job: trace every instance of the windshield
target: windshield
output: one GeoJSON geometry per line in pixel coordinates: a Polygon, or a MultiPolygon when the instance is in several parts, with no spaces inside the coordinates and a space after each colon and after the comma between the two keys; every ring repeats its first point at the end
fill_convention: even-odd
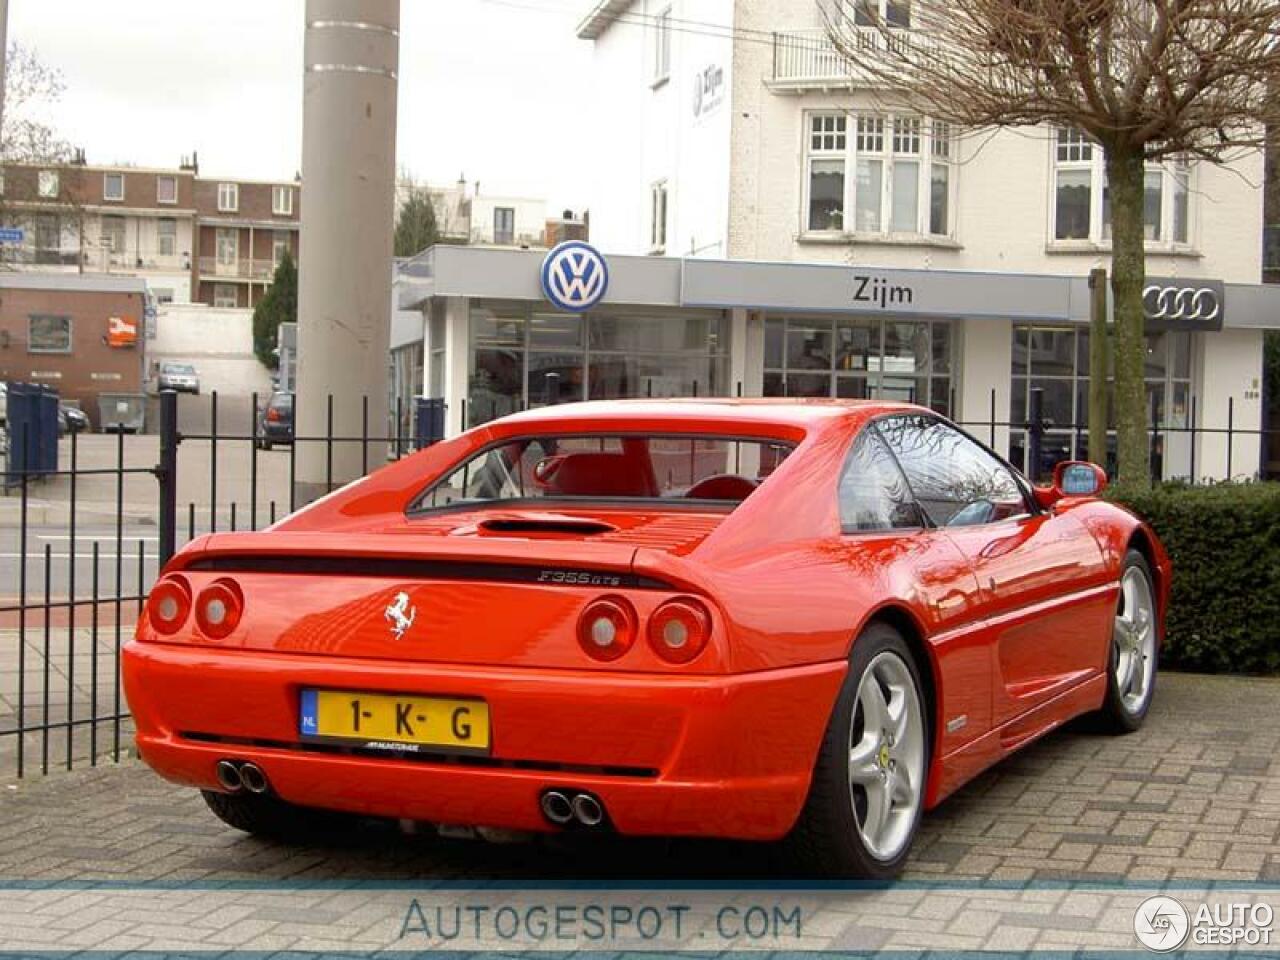
{"type": "Polygon", "coordinates": [[[187,375],[192,375],[196,372],[191,365],[185,364],[166,364],[163,368],[164,372],[172,374],[187,375]]]}
{"type": "Polygon", "coordinates": [[[739,502],[749,496],[791,451],[793,445],[778,441],[726,436],[696,436],[597,434],[576,436],[538,436],[513,439],[478,452],[426,490],[410,508],[411,512],[462,504],[531,500],[587,500],[702,501],[739,502]]]}

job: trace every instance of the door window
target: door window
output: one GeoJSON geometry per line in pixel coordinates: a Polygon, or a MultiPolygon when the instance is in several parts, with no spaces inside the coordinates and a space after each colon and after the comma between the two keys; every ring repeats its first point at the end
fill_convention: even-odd
{"type": "Polygon", "coordinates": [[[842,528],[844,533],[919,527],[923,525],[919,509],[898,465],[874,428],[863,430],[855,440],[841,475],[839,485],[839,500],[842,528]]]}
{"type": "Polygon", "coordinates": [[[1027,504],[1021,488],[1008,468],[974,441],[949,425],[931,417],[910,415],[887,418],[877,423],[877,429],[899,462],[917,502],[935,526],[961,526],[993,522],[1028,513],[1027,504]]]}

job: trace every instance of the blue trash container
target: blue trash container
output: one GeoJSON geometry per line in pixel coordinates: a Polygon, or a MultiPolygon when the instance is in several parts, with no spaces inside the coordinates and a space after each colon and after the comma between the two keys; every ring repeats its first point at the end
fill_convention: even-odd
{"type": "Polygon", "coordinates": [[[414,431],[413,440],[415,450],[431,445],[444,439],[446,406],[444,398],[415,397],[414,431]]]}

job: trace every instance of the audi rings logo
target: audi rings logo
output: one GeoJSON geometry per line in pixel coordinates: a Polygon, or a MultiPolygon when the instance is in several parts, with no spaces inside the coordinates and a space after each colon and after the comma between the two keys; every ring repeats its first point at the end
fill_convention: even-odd
{"type": "Polygon", "coordinates": [[[1144,308],[1148,319],[1170,321],[1214,321],[1220,317],[1222,308],[1219,293],[1210,287],[1182,287],[1167,285],[1153,284],[1145,287],[1143,293],[1144,308]]]}
{"type": "Polygon", "coordinates": [[[544,294],[552,304],[561,309],[576,312],[585,311],[600,301],[607,290],[609,279],[608,268],[602,255],[593,247],[581,241],[567,241],[559,244],[547,253],[541,268],[541,281],[544,294]]]}

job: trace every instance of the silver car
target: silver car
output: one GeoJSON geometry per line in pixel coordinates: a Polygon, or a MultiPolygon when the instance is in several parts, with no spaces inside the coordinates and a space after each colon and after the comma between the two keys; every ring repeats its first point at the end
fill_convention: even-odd
{"type": "Polygon", "coordinates": [[[195,368],[190,364],[171,362],[162,362],[159,367],[157,382],[157,390],[172,390],[179,392],[199,393],[199,379],[195,368]]]}

